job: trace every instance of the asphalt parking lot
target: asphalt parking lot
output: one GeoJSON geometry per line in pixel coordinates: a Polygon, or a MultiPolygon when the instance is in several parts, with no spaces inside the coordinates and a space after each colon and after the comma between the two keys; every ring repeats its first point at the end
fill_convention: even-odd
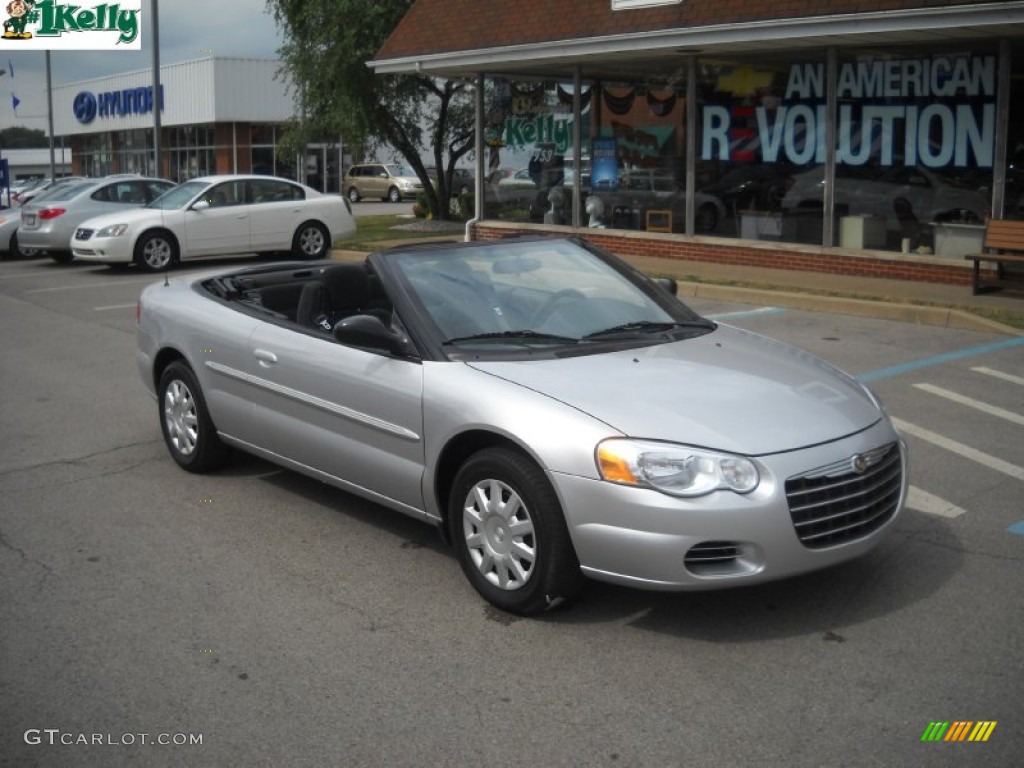
{"type": "Polygon", "coordinates": [[[139,290],[156,278],[122,270],[33,261],[0,262],[2,378],[0,468],[0,765],[377,766],[498,765],[521,761],[543,766],[838,765],[1017,765],[1024,746],[1024,642],[1019,626],[1024,607],[1024,339],[988,333],[696,299],[690,305],[714,318],[797,344],[864,379],[880,394],[911,447],[911,503],[892,536],[865,558],[830,571],[759,587],[703,594],[655,594],[592,583],[575,605],[532,621],[503,614],[485,605],[465,581],[451,552],[429,527],[255,459],[239,458],[225,472],[199,477],[179,471],[163,447],[155,411],[134,370],[134,306],[139,290]],[[935,721],[997,722],[986,742],[921,742],[935,721]]]}

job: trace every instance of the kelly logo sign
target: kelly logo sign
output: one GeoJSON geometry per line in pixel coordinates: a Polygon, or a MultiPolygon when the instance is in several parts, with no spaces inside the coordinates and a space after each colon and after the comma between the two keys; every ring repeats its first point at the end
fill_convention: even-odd
{"type": "Polygon", "coordinates": [[[125,0],[121,2],[90,5],[58,2],[54,0],[11,0],[4,6],[0,5],[0,19],[3,25],[3,32],[0,36],[0,50],[141,50],[141,0],[125,0]]]}

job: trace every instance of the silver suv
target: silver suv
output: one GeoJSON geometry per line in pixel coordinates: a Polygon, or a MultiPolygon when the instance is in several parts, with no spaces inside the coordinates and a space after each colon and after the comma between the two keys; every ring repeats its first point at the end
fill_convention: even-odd
{"type": "Polygon", "coordinates": [[[396,203],[408,198],[415,198],[423,189],[422,183],[411,169],[397,164],[368,163],[351,166],[345,178],[345,192],[349,200],[354,203],[358,202],[363,198],[375,198],[396,203]]]}

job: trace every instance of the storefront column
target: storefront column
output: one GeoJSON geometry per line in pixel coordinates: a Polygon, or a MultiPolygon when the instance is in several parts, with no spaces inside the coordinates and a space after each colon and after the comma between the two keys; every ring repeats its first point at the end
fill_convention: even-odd
{"type": "Polygon", "coordinates": [[[996,111],[996,128],[993,165],[992,210],[995,218],[1003,218],[1005,210],[1005,186],[1007,165],[1012,58],[1011,44],[1009,40],[1001,40],[999,45],[998,60],[998,77],[996,111]]]}
{"type": "Polygon", "coordinates": [[[684,231],[687,236],[693,236],[695,231],[696,197],[697,132],[696,127],[698,118],[697,109],[697,65],[696,56],[688,56],[687,61],[686,122],[686,139],[685,202],[685,220],[684,231]]]}
{"type": "Polygon", "coordinates": [[[836,136],[838,60],[838,50],[832,46],[826,53],[826,115],[825,142],[826,146],[824,176],[825,180],[823,203],[822,246],[832,246],[836,243],[834,227],[837,218],[834,214],[836,169],[836,136]]]}
{"type": "Polygon", "coordinates": [[[581,118],[582,104],[581,93],[582,81],[581,70],[579,66],[575,66],[573,76],[574,93],[573,98],[573,126],[572,130],[573,162],[572,216],[571,221],[572,226],[577,229],[583,226],[582,221],[580,202],[582,198],[582,139],[581,118]]]}

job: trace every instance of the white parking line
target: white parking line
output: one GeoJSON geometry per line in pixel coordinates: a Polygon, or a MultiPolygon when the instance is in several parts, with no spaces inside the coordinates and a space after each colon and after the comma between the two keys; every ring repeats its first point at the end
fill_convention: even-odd
{"type": "Polygon", "coordinates": [[[987,403],[932,385],[924,383],[920,383],[912,385],[918,389],[1002,419],[1018,425],[1024,426],[1024,415],[1009,411],[987,403]]]}
{"type": "Polygon", "coordinates": [[[912,485],[908,487],[907,506],[921,512],[952,519],[964,515],[967,511],[941,498],[927,492],[912,485]]]}
{"type": "Polygon", "coordinates": [[[899,419],[893,418],[892,420],[897,429],[905,433],[919,438],[1014,478],[1024,481],[1024,468],[1014,465],[999,458],[982,452],[938,434],[899,419]]]}
{"type": "Polygon", "coordinates": [[[72,286],[63,286],[34,289],[23,292],[27,294],[73,290],[81,290],[91,288],[95,288],[122,285],[133,283],[147,283],[154,282],[154,278],[150,277],[142,279],[128,279],[124,280],[95,283],[90,284],[86,283],[72,286]]]}
{"type": "Polygon", "coordinates": [[[137,303],[132,303],[130,304],[114,305],[98,307],[94,307],[94,311],[102,311],[117,310],[129,308],[135,308],[137,305],[137,303]]]}
{"type": "Polygon", "coordinates": [[[40,271],[14,273],[10,274],[0,275],[0,280],[4,280],[31,277],[53,276],[56,273],[52,270],[40,271]]]}
{"type": "Polygon", "coordinates": [[[1024,386],[1024,378],[986,367],[972,367],[971,370],[980,373],[1006,381],[1024,386]]]}

